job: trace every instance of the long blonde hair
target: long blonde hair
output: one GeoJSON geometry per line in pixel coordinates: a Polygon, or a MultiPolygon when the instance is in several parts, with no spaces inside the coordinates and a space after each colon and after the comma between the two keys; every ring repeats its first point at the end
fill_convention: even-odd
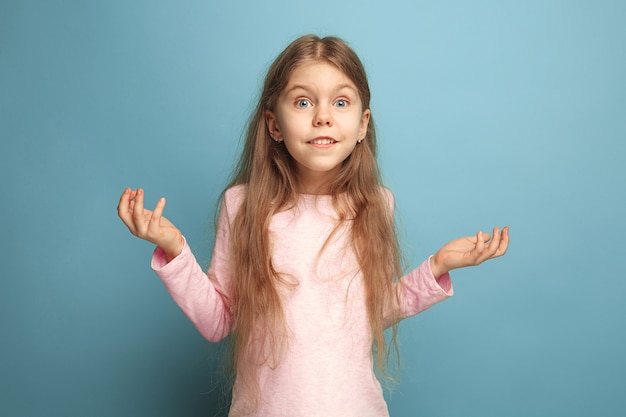
{"type": "MultiPolygon", "coordinates": [[[[365,71],[359,58],[345,42],[335,37],[320,38],[313,35],[306,35],[295,40],[279,55],[268,70],[258,104],[250,120],[243,151],[229,187],[246,184],[247,192],[232,225],[232,263],[236,268],[233,286],[234,314],[235,318],[232,351],[238,382],[256,388],[256,365],[278,366],[285,344],[285,321],[279,291],[280,285],[288,285],[274,268],[268,230],[272,215],[291,207],[297,199],[298,183],[292,159],[283,144],[278,144],[270,137],[265,118],[266,110],[274,111],[277,99],[287,84],[290,73],[300,64],[313,60],[328,62],[344,73],[357,87],[364,111],[370,107],[370,91],[365,71]],[[269,347],[270,354],[261,358],[251,358],[252,345],[259,343],[259,332],[269,347]],[[257,361],[250,367],[249,360],[257,361]]],[[[393,304],[392,282],[401,274],[399,248],[388,199],[382,189],[380,175],[376,161],[376,136],[373,120],[370,120],[366,136],[343,163],[339,174],[327,188],[340,219],[351,223],[351,241],[364,279],[365,299],[378,369],[385,375],[389,350],[384,337],[383,309],[393,304]]],[[[393,346],[397,349],[394,326],[393,346]]]]}

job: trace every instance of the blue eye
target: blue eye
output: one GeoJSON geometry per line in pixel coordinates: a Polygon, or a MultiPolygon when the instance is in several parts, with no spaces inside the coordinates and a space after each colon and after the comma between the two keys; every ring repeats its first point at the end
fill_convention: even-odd
{"type": "Polygon", "coordinates": [[[336,106],[341,108],[349,106],[347,100],[341,99],[340,99],[335,102],[335,104],[336,106]]]}
{"type": "Polygon", "coordinates": [[[305,99],[300,99],[296,101],[296,106],[300,108],[306,108],[311,106],[311,104],[309,100],[305,99]]]}

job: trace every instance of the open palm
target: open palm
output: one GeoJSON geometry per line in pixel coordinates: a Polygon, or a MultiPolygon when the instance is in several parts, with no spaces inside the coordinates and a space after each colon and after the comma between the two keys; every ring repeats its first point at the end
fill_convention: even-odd
{"type": "Polygon", "coordinates": [[[464,267],[478,265],[487,260],[499,257],[505,254],[509,243],[509,227],[504,227],[501,232],[496,226],[493,231],[493,237],[486,233],[478,232],[477,235],[460,238],[452,241],[443,246],[433,257],[431,263],[431,268],[435,276],[438,277],[451,270],[464,267]]]}

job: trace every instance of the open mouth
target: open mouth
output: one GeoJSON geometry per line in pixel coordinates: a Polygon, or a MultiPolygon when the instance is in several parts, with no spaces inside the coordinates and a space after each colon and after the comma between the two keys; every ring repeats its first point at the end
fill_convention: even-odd
{"type": "Polygon", "coordinates": [[[337,143],[337,141],[331,138],[317,138],[307,142],[308,143],[314,145],[333,145],[331,144],[337,143]]]}

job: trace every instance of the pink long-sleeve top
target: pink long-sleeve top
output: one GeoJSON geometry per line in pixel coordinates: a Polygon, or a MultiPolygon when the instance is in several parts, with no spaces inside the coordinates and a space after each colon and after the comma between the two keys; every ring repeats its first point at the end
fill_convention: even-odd
{"type": "MultiPolygon", "coordinates": [[[[331,196],[301,195],[295,208],[273,215],[270,226],[273,264],[276,270],[296,284],[280,290],[289,337],[288,348],[277,366],[262,365],[257,374],[262,397],[256,406],[250,407],[256,394],[235,379],[230,417],[247,416],[335,416],[348,417],[389,416],[381,386],[373,371],[372,340],[364,298],[364,288],[357,261],[348,242],[348,228],[339,230],[320,254],[320,250],[336,225],[331,196]]],[[[168,263],[161,249],[155,249],[152,266],[175,301],[204,337],[213,342],[220,341],[230,333],[233,323],[229,296],[234,272],[229,255],[231,225],[246,191],[245,186],[237,186],[227,190],[219,215],[213,256],[207,273],[203,272],[186,243],[180,255],[168,263]]],[[[430,269],[429,262],[425,262],[401,279],[401,318],[412,316],[451,296],[453,292],[448,273],[436,280],[430,269]]],[[[391,209],[394,201],[387,190],[391,209]]]]}

